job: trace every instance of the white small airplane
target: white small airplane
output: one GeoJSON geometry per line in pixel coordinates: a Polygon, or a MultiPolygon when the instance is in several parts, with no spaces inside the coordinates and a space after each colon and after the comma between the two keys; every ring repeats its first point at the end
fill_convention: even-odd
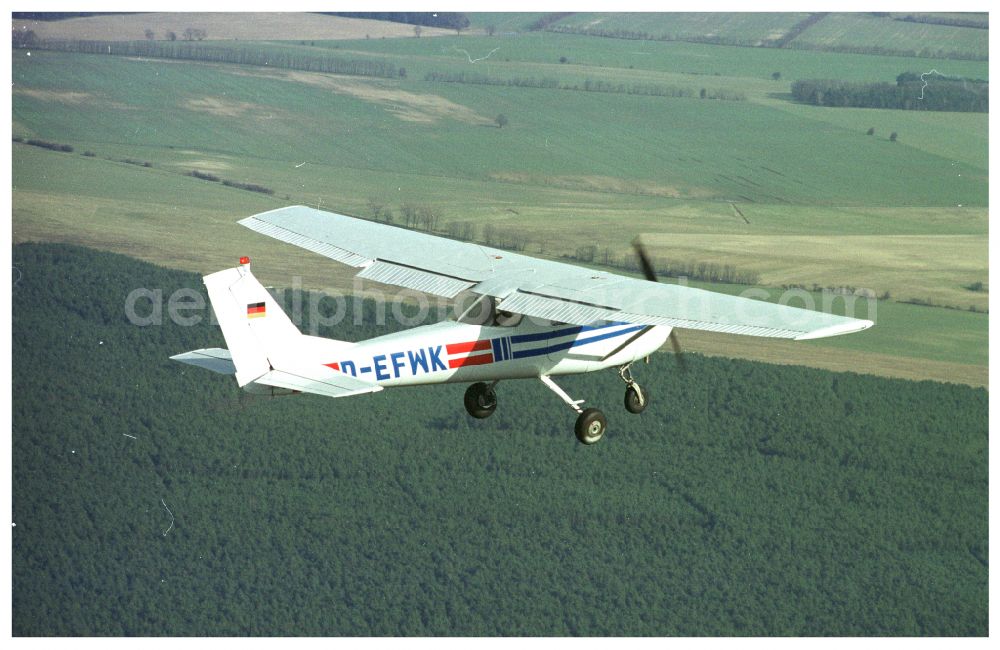
{"type": "Polygon", "coordinates": [[[302,334],[250,271],[249,258],[241,258],[240,265],[203,278],[228,349],[200,349],[170,358],[231,376],[247,391],[273,394],[312,393],[335,398],[370,393],[397,386],[469,382],[464,404],[471,417],[488,418],[498,406],[496,385],[504,379],[537,378],[578,414],[574,433],[582,444],[593,444],[603,437],[608,422],[599,408],[584,408],[556,384],[552,377],[616,368],[625,385],[625,409],[640,414],[649,404],[650,394],[631,377],[630,366],[660,349],[669,339],[682,362],[673,327],[756,336],[804,340],[855,332],[873,326],[871,322],[658,282],[643,247],[635,245],[646,280],[535,258],[296,205],[259,214],[238,222],[252,230],[361,269],[357,277],[450,298],[469,293],[475,301],[454,319],[353,343],[302,334]]]}

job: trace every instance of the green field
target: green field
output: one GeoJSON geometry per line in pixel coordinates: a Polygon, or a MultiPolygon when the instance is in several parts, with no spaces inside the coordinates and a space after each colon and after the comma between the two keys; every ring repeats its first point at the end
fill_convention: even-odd
{"type": "Polygon", "coordinates": [[[538,89],[500,95],[494,87],[447,83],[349,81],[335,87],[322,85],[322,77],[300,73],[250,77],[242,70],[226,71],[214,66],[161,64],[93,57],[78,77],[68,72],[66,55],[36,55],[29,68],[19,68],[15,122],[51,139],[149,155],[169,146],[219,153],[271,163],[276,157],[336,166],[474,180],[527,179],[531,185],[547,185],[565,177],[622,179],[649,185],[648,193],[671,197],[772,204],[929,206],[985,206],[987,182],[976,168],[858,133],[830,128],[751,102],[705,101],[538,89]],[[500,111],[513,121],[508,130],[486,128],[500,111]],[[59,99],[81,91],[102,99],[79,104],[59,99]],[[110,72],[116,81],[91,82],[89,66],[110,72]],[[159,93],[163,87],[187,88],[165,103],[159,93]],[[83,107],[95,109],[94,121],[72,119],[83,107]],[[581,125],[601,125],[582,140],[581,125]],[[225,124],[228,135],[224,144],[215,136],[225,124]],[[568,109],[578,118],[574,124],[562,119],[568,109]],[[716,129],[721,122],[735,128],[716,129]]]}
{"type": "MultiPolygon", "coordinates": [[[[939,24],[898,20],[904,14],[830,13],[810,24],[787,43],[784,47],[829,50],[843,50],[851,48],[879,48],[883,51],[908,52],[922,57],[943,54],[950,58],[968,58],[984,60],[988,59],[988,30],[939,24]]],[[[612,35],[625,32],[645,34],[654,39],[675,40],[709,39],[718,42],[755,46],[784,37],[798,24],[810,15],[805,13],[679,13],[576,13],[555,21],[548,29],[612,35]]],[[[938,19],[959,19],[967,21],[986,22],[986,14],[940,14],[938,19]]]]}
{"type": "MultiPolygon", "coordinates": [[[[496,47],[501,48],[488,59],[475,64],[477,70],[500,72],[507,67],[517,73],[545,70],[554,75],[581,72],[599,74],[602,68],[624,78],[643,71],[686,74],[693,83],[711,83],[703,77],[732,77],[770,81],[773,72],[780,71],[784,80],[832,77],[854,81],[892,81],[903,71],[921,72],[934,68],[948,75],[987,79],[989,62],[821,52],[817,51],[734,47],[682,42],[630,41],[545,32],[503,36],[447,36],[431,39],[398,39],[343,41],[315,41],[315,47],[390,56],[421,73],[430,65],[468,64],[468,57],[455,48],[466,49],[473,58],[483,57],[496,47]],[[545,64],[543,68],[509,67],[507,63],[545,64]],[[565,55],[567,63],[558,62],[565,55]]],[[[787,92],[787,84],[770,84],[773,90],[787,92]]]]}
{"type": "MultiPolygon", "coordinates": [[[[253,255],[258,276],[267,283],[287,287],[299,276],[304,286],[345,293],[356,291],[351,269],[272,240],[266,240],[234,223],[246,215],[280,206],[287,202],[198,180],[172,172],[17,146],[15,150],[14,239],[74,242],[108,249],[171,266],[208,274],[250,251],[253,255]],[[93,182],[97,177],[117,179],[115,186],[93,182]],[[187,205],[178,205],[177,195],[184,195],[187,205]]],[[[858,317],[877,316],[878,327],[855,336],[802,343],[768,342],[740,337],[683,335],[688,349],[777,362],[795,361],[820,367],[847,369],[912,378],[931,378],[983,386],[987,383],[988,315],[879,301],[874,314],[868,314],[869,302],[858,301],[858,317]]],[[[559,237],[565,225],[547,220],[546,230],[536,230],[539,241],[559,237]]],[[[736,285],[709,285],[696,282],[692,285],[737,294],[747,288],[736,285]]],[[[583,221],[578,227],[598,233],[601,223],[583,221]]],[[[650,251],[660,251],[656,237],[646,235],[650,251]]],[[[856,217],[858,226],[873,217],[861,210],[856,217]]],[[[874,216],[889,222],[890,215],[876,211],[874,216]]],[[[846,305],[839,297],[831,303],[835,309],[846,305]]],[[[822,295],[811,296],[816,305],[823,305],[822,295]]],[[[451,184],[448,188],[463,189],[463,184],[451,184]]],[[[773,300],[782,293],[774,290],[773,300]]]]}
{"type": "Polygon", "coordinates": [[[484,29],[491,25],[496,28],[497,33],[525,32],[542,14],[523,12],[476,12],[467,14],[472,29],[484,29]]]}
{"type": "MultiPolygon", "coordinates": [[[[25,245],[12,251],[23,275],[12,287],[12,632],[19,636],[436,636],[512,635],[525,636],[986,636],[989,631],[988,392],[970,387],[888,379],[689,355],[689,372],[681,375],[668,355],[657,355],[636,374],[653,391],[650,408],[636,417],[621,408],[621,383],[613,371],[566,378],[566,390],[606,409],[612,426],[601,444],[583,448],[570,433],[571,412],[536,381],[501,381],[497,413],[487,421],[471,420],[461,407],[463,385],[391,389],[377,395],[334,400],[308,396],[268,399],[243,397],[232,379],[172,362],[172,353],[224,343],[211,323],[138,327],[125,320],[121,305],[135,287],[203,291],[200,277],[77,246],[25,245]]],[[[356,326],[351,315],[320,334],[353,341],[383,333],[366,313],[356,326]]]]}
{"type": "Polygon", "coordinates": [[[726,12],[708,13],[694,13],[672,12],[667,14],[647,13],[602,14],[594,13],[575,13],[554,23],[552,29],[570,28],[592,31],[615,32],[619,30],[647,33],[654,38],[677,40],[697,38],[716,38],[756,45],[764,41],[778,39],[800,21],[808,17],[808,13],[730,13],[726,12]]]}
{"type": "MultiPolygon", "coordinates": [[[[949,113],[945,119],[938,113],[923,111],[906,111],[853,108],[845,110],[831,110],[820,107],[775,101],[772,106],[804,118],[817,120],[839,128],[857,132],[866,132],[868,128],[875,128],[875,138],[883,139],[896,130],[904,140],[899,140],[908,147],[918,148],[925,152],[948,159],[949,163],[964,163],[975,169],[976,174],[985,175],[988,171],[988,148],[984,146],[987,136],[988,118],[985,114],[969,113],[949,113]]],[[[949,172],[955,178],[959,171],[949,172]]]]}
{"type": "Polygon", "coordinates": [[[878,45],[889,50],[896,50],[934,53],[942,51],[983,59],[988,58],[988,29],[980,29],[894,20],[887,17],[876,17],[864,14],[832,14],[812,26],[792,41],[790,47],[805,45],[815,47],[844,47],[878,45]]]}
{"type": "MultiPolygon", "coordinates": [[[[860,129],[831,128],[808,116],[793,116],[755,102],[715,102],[536,89],[499,92],[495,87],[404,81],[353,81],[326,84],[323,76],[278,72],[257,74],[251,69],[36,53],[34,59],[15,58],[15,131],[79,143],[109,146],[132,152],[181,146],[268,161],[287,151],[286,158],[357,168],[487,180],[504,175],[529,174],[545,184],[550,176],[597,176],[651,184],[650,193],[763,203],[914,206],[985,206],[987,184],[981,167],[920,149],[927,128],[901,133],[904,146],[894,146],[881,138],[867,138],[860,129]],[[561,120],[562,111],[571,111],[582,125],[600,125],[585,142],[578,137],[581,128],[561,120]],[[508,131],[483,129],[499,111],[511,114],[512,126],[508,131]],[[224,144],[214,135],[223,123],[229,132],[224,144]],[[92,110],[94,121],[74,119],[82,111],[92,110]],[[164,103],[163,88],[179,90],[164,103]],[[90,93],[76,102],[70,93],[90,93]],[[155,115],[156,128],[149,126],[149,115],[155,115]],[[641,130],[649,123],[662,127],[641,130]]],[[[985,132],[985,117],[964,121],[968,142],[985,132]]],[[[432,41],[437,50],[448,38],[387,41],[386,47],[432,41]]],[[[981,143],[965,156],[979,163],[986,145],[981,143]]]]}
{"type": "MultiPolygon", "coordinates": [[[[838,53],[843,48],[940,51],[951,56],[984,56],[987,31],[845,14],[829,14],[800,33],[802,48],[745,47],[526,31],[542,13],[474,14],[464,34],[355,40],[314,40],[286,24],[263,43],[239,35],[266,28],[266,15],[232,27],[210,47],[257,48],[276,65],[261,66],[14,49],[12,69],[12,425],[12,632],[19,636],[986,636],[989,632],[988,392],[989,208],[988,114],[830,108],[793,103],[789,84],[808,77],[891,83],[904,71],[988,79],[988,61],[838,53]],[[135,326],[125,316],[126,297],[135,289],[204,291],[200,275],[230,267],[243,254],[279,301],[321,298],[286,288],[394,299],[391,287],[353,279],[354,269],[237,226],[249,214],[297,203],[371,219],[371,202],[387,205],[401,224],[404,203],[438,211],[441,235],[470,224],[476,241],[517,236],[527,254],[635,274],[631,240],[639,235],[659,267],[730,265],[753,276],[756,286],[689,281],[688,285],[874,319],[876,327],[853,335],[802,342],[676,330],[689,367],[682,373],[669,349],[632,369],[651,396],[650,408],[637,417],[622,409],[622,383],[613,371],[564,378],[567,392],[608,413],[609,431],[601,444],[584,448],[572,436],[573,413],[536,381],[503,381],[495,416],[473,421],[462,408],[463,385],[404,388],[349,399],[253,398],[227,378],[169,361],[174,353],[226,344],[208,315],[194,326],[135,326]],[[388,62],[399,78],[330,75],[276,67],[290,55],[388,62]],[[191,176],[195,173],[265,187],[267,195],[191,176]],[[856,288],[880,299],[820,293],[820,287],[856,288]],[[30,144],[29,138],[74,148],[68,153],[30,144]]],[[[665,37],[760,42],[799,24],[804,14],[572,14],[551,25],[642,31],[665,37]]],[[[336,325],[301,322],[304,332],[357,341],[399,329],[375,302],[346,300],[336,325]]],[[[116,25],[109,15],[87,21],[95,35],[116,25]]]]}
{"type": "MultiPolygon", "coordinates": [[[[366,216],[371,196],[398,210],[401,203],[427,204],[441,211],[443,223],[466,221],[524,234],[528,254],[562,257],[596,241],[612,257],[624,258],[638,233],[661,260],[726,262],[758,274],[763,285],[854,286],[904,299],[984,311],[989,293],[965,288],[987,280],[987,115],[825,108],[793,104],[785,97],[790,80],[831,74],[847,79],[892,81],[900,72],[931,64],[945,73],[987,78],[987,62],[948,61],[670,42],[631,41],[549,33],[262,44],[265,49],[378,58],[407,68],[406,79],[384,80],[217,64],[69,54],[14,51],[13,135],[72,144],[72,155],[15,143],[13,157],[14,241],[49,240],[79,242],[206,273],[247,251],[260,252],[278,284],[298,270],[310,287],[350,289],[347,271],[231,226],[238,217],[280,205],[300,203],[366,216]],[[425,81],[425,73],[467,71],[502,79],[551,78],[570,86],[590,79],[691,89],[694,99],[425,81]],[[274,189],[270,198],[188,177],[193,169],[274,189]],[[696,92],[704,87],[739,91],[747,101],[699,100],[696,92]],[[510,126],[496,129],[493,119],[503,112],[510,126]],[[150,162],[149,169],[119,162],[125,159],[150,162]]],[[[858,364],[876,348],[908,364],[921,358],[950,366],[928,367],[925,377],[985,385],[987,316],[899,304],[925,317],[897,316],[891,303],[879,312],[879,336],[820,342],[801,362],[830,367],[823,354],[846,354],[858,364]]],[[[922,375],[889,368],[884,372],[909,377],[922,375]]]]}

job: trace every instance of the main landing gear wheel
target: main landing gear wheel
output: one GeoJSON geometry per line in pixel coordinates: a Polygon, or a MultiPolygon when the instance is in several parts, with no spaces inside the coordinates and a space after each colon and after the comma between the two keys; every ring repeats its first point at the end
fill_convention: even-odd
{"type": "Polygon", "coordinates": [[[586,445],[590,445],[599,441],[603,436],[606,430],[607,422],[606,418],[602,412],[596,408],[587,408],[579,416],[576,422],[575,429],[576,436],[580,442],[586,445]]]}
{"type": "Polygon", "coordinates": [[[469,386],[464,397],[464,404],[467,411],[473,418],[483,419],[489,417],[496,410],[497,404],[496,394],[492,385],[482,382],[478,382],[469,386]]]}
{"type": "Polygon", "coordinates": [[[602,412],[596,408],[581,409],[580,405],[584,400],[574,400],[547,375],[540,375],[540,380],[579,415],[575,425],[575,434],[579,441],[586,445],[594,444],[602,438],[606,430],[607,422],[606,418],[602,412]]]}
{"type": "Polygon", "coordinates": [[[626,410],[634,414],[638,414],[644,411],[648,404],[649,398],[648,392],[637,384],[632,384],[627,387],[625,392],[624,403],[626,410]]]}

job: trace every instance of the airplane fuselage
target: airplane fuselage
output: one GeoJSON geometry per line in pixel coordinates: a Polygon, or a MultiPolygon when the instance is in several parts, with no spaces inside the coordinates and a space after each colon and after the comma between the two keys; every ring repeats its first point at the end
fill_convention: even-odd
{"type": "Polygon", "coordinates": [[[469,382],[575,374],[623,365],[652,354],[666,342],[671,327],[615,323],[593,326],[561,325],[541,325],[526,319],[519,325],[510,327],[476,325],[452,321],[445,321],[367,340],[342,350],[322,361],[324,366],[385,387],[452,382],[469,382]]]}

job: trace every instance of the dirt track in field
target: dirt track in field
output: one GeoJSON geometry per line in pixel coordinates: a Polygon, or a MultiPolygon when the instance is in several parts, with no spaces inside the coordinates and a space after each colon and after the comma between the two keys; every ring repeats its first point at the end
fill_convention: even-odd
{"type": "Polygon", "coordinates": [[[279,79],[319,87],[335,93],[349,95],[361,100],[382,106],[387,111],[400,120],[418,123],[432,123],[440,119],[450,119],[476,125],[488,126],[493,124],[493,119],[480,114],[468,107],[435,94],[410,92],[400,89],[390,82],[348,76],[290,70],[236,69],[230,67],[224,70],[230,74],[255,76],[279,79]]]}
{"type": "Polygon", "coordinates": [[[77,105],[90,104],[127,111],[130,107],[124,104],[97,97],[90,93],[82,92],[24,88],[17,87],[12,91],[16,94],[47,102],[53,102],[71,105],[77,105]]]}

